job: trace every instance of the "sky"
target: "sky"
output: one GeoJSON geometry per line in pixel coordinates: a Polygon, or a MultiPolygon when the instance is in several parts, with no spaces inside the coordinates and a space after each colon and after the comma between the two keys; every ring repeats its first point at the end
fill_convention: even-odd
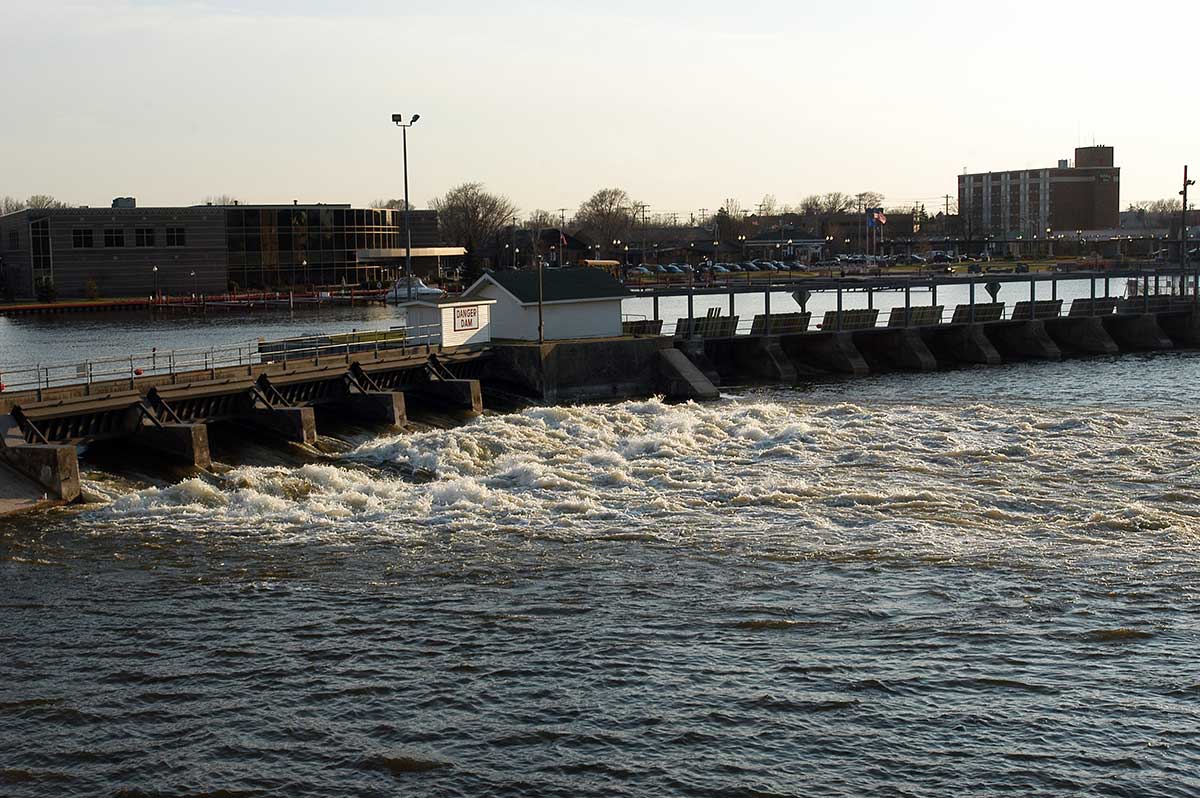
{"type": "Polygon", "coordinates": [[[278,0],[110,0],[0,0],[0,196],[43,193],[80,204],[106,206],[114,196],[136,196],[141,205],[193,204],[224,193],[248,202],[367,202],[403,195],[401,137],[390,114],[422,115],[409,134],[409,191],[417,208],[461,182],[481,182],[523,209],[574,209],[599,187],[622,187],[654,212],[686,214],[720,207],[728,197],[751,209],[768,193],[785,205],[817,192],[878,190],[892,207],[942,208],[960,172],[1050,167],[1080,144],[1111,144],[1122,172],[1122,203],[1177,196],[1185,162],[1200,172],[1200,106],[1193,88],[1200,55],[1200,2],[973,2],[807,2],[803,0],[550,2],[278,0]]]}

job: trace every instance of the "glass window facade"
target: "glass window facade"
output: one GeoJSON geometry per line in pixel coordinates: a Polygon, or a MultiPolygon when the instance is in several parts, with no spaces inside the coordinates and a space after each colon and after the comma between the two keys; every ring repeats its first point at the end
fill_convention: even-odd
{"type": "Polygon", "coordinates": [[[30,222],[30,236],[32,268],[34,283],[36,287],[44,280],[53,283],[53,271],[52,252],[48,219],[43,218],[30,222]]]}
{"type": "Polygon", "coordinates": [[[394,249],[401,246],[398,213],[393,210],[291,207],[287,208],[235,208],[226,210],[226,226],[230,281],[242,288],[265,289],[295,285],[358,285],[379,280],[380,264],[359,264],[355,251],[369,249],[394,249]]]}
{"type": "Polygon", "coordinates": [[[166,247],[181,247],[186,246],[186,242],[185,229],[181,227],[166,227],[166,247]]]}
{"type": "Polygon", "coordinates": [[[92,248],[94,243],[93,232],[91,229],[73,229],[72,234],[73,248],[92,248]]]}
{"type": "Polygon", "coordinates": [[[124,230],[119,228],[106,228],[104,231],[104,245],[106,248],[119,247],[124,247],[124,230]]]}
{"type": "Polygon", "coordinates": [[[155,246],[155,232],[153,228],[137,228],[135,231],[135,245],[138,247],[151,247],[155,246]]]}

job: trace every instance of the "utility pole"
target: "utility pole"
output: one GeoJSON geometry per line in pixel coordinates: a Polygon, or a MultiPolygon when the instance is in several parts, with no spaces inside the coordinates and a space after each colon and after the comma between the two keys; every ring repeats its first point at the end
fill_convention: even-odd
{"type": "Polygon", "coordinates": [[[560,214],[559,243],[558,249],[559,255],[557,265],[562,268],[565,262],[565,211],[569,208],[558,208],[560,214]]]}
{"type": "Polygon", "coordinates": [[[1181,270],[1186,271],[1188,259],[1187,247],[1188,239],[1188,227],[1187,223],[1188,205],[1188,190],[1189,186],[1194,185],[1196,181],[1188,179],[1188,166],[1185,164],[1184,171],[1183,189],[1180,193],[1182,198],[1181,231],[1180,245],[1181,249],[1180,254],[1180,262],[1181,270]]]}
{"type": "Polygon", "coordinates": [[[648,235],[647,230],[646,212],[648,205],[644,203],[635,204],[635,209],[640,209],[642,217],[643,236],[642,237],[642,263],[646,263],[647,239],[648,235]]]}

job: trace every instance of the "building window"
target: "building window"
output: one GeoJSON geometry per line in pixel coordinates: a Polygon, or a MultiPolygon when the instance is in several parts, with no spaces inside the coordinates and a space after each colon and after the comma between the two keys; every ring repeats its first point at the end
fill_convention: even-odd
{"type": "Polygon", "coordinates": [[[72,234],[74,248],[93,248],[93,231],[90,229],[73,229],[72,234]]]}
{"type": "Polygon", "coordinates": [[[186,245],[185,232],[184,228],[180,227],[168,227],[166,230],[166,247],[182,247],[186,245]]]}
{"type": "Polygon", "coordinates": [[[15,250],[19,249],[19,232],[16,230],[11,230],[8,235],[8,248],[11,250],[15,250]]]}
{"type": "Polygon", "coordinates": [[[153,228],[135,228],[135,243],[137,247],[151,247],[155,246],[155,233],[153,228]]]}
{"type": "Polygon", "coordinates": [[[124,247],[124,230],[117,228],[106,228],[104,231],[104,247],[124,247]]]}

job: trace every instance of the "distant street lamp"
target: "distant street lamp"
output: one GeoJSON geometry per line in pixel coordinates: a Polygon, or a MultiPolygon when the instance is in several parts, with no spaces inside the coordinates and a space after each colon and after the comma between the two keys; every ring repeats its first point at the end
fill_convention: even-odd
{"type": "Polygon", "coordinates": [[[154,293],[155,301],[157,301],[159,297],[158,276],[158,268],[156,264],[152,269],[154,285],[154,293]]]}
{"type": "Polygon", "coordinates": [[[403,123],[403,114],[392,114],[392,121],[402,129],[403,152],[404,188],[404,219],[406,242],[405,270],[407,283],[407,298],[410,302],[413,298],[413,285],[411,251],[410,204],[409,199],[407,163],[407,146],[406,141],[407,129],[416,123],[420,119],[420,114],[414,114],[408,123],[403,123]]]}
{"type": "Polygon", "coordinates": [[[193,298],[198,297],[197,282],[196,277],[196,273],[194,270],[190,272],[190,277],[192,278],[193,288],[193,298]]]}

